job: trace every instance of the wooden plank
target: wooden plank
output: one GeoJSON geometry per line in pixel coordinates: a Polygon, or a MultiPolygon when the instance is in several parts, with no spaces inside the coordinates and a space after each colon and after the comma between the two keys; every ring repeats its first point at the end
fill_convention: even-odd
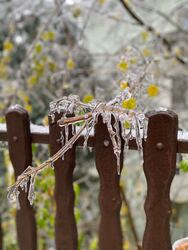
{"type": "MultiPolygon", "coordinates": [[[[10,158],[14,168],[15,178],[17,178],[28,166],[32,164],[32,152],[31,145],[30,126],[29,117],[27,112],[21,106],[17,105],[10,108],[6,114],[9,150],[10,158]]],[[[19,249],[22,250],[36,250],[37,246],[36,225],[34,212],[32,207],[31,207],[27,198],[27,194],[23,191],[21,191],[19,200],[21,209],[17,211],[16,215],[17,233],[19,249]]]]}
{"type": "Polygon", "coordinates": [[[43,126],[31,124],[30,128],[31,130],[31,139],[32,143],[36,143],[49,144],[49,127],[47,126],[43,126]]]}
{"type": "MultiPolygon", "coordinates": [[[[31,139],[32,143],[49,144],[49,130],[48,126],[44,127],[45,126],[39,126],[31,124],[31,139]]],[[[177,153],[188,153],[188,141],[187,136],[184,140],[180,138],[176,139],[178,140],[177,145],[177,153]]],[[[0,124],[0,141],[7,141],[8,139],[7,133],[6,124],[0,124]]],[[[129,142],[129,149],[132,150],[137,150],[137,147],[135,139],[134,139],[130,141],[129,142]]],[[[82,147],[84,142],[84,136],[81,136],[77,141],[75,144],[77,146],[82,147]]],[[[94,147],[94,143],[95,139],[93,135],[92,135],[89,137],[88,144],[89,147],[94,147]]],[[[183,136],[183,135],[188,133],[188,132],[182,132],[182,138],[183,136]]]]}
{"type": "MultiPolygon", "coordinates": [[[[74,214],[74,202],[73,179],[73,173],[75,166],[75,145],[74,147],[68,151],[65,155],[64,160],[60,159],[54,163],[55,181],[55,194],[56,206],[55,229],[55,234],[56,250],[77,250],[78,243],[77,236],[77,229],[74,214]]],[[[60,128],[56,123],[52,123],[50,118],[49,120],[50,136],[50,140],[51,155],[55,154],[62,146],[59,139],[60,137],[60,128]]],[[[57,115],[56,120],[57,122],[57,115]]]]}
{"type": "MultiPolygon", "coordinates": [[[[99,120],[95,128],[95,156],[96,166],[99,173],[100,179],[100,188],[99,201],[101,213],[101,218],[99,230],[99,250],[122,250],[122,236],[120,218],[121,199],[120,192],[119,181],[119,177],[117,173],[117,165],[116,158],[114,154],[112,145],[106,125],[102,121],[101,117],[99,117],[99,120]]],[[[123,157],[121,157],[121,169],[123,164],[123,157]]]]}
{"type": "Polygon", "coordinates": [[[176,159],[177,141],[178,119],[175,113],[169,111],[167,112],[151,112],[148,114],[149,118],[148,137],[144,145],[144,170],[147,181],[147,197],[145,203],[146,221],[146,225],[143,242],[143,250],[170,250],[172,249],[170,237],[170,231],[169,220],[171,212],[169,193],[171,184],[176,171],[176,159]]]}

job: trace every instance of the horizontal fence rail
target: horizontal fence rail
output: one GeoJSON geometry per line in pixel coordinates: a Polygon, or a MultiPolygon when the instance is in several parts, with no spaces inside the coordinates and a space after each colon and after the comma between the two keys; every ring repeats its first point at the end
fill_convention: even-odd
{"type": "MultiPolygon", "coordinates": [[[[41,144],[49,144],[49,127],[47,126],[35,125],[31,123],[30,126],[31,141],[32,143],[41,144]]],[[[176,152],[179,153],[183,153],[187,154],[188,152],[188,132],[179,130],[178,132],[177,139],[177,147],[176,152]]],[[[4,123],[5,124],[0,124],[0,141],[6,142],[7,140],[8,142],[8,136],[6,124],[4,123]]],[[[133,140],[129,141],[129,149],[132,150],[137,150],[137,147],[135,139],[131,139],[133,140]]],[[[91,135],[88,140],[88,147],[94,147],[94,140],[95,142],[94,136],[91,135]]],[[[75,145],[78,146],[82,147],[84,143],[84,135],[77,140],[77,141],[75,145]]]]}
{"type": "MultiPolygon", "coordinates": [[[[171,245],[169,221],[171,212],[169,193],[171,184],[176,171],[176,153],[188,153],[188,132],[178,131],[178,118],[176,114],[170,111],[148,112],[149,123],[148,128],[148,137],[146,141],[143,141],[144,155],[144,171],[147,182],[147,194],[145,203],[146,223],[142,246],[142,250],[168,250],[172,249],[171,245]]],[[[115,156],[113,152],[113,147],[106,126],[100,118],[93,134],[89,137],[88,146],[95,148],[95,157],[96,167],[99,174],[100,186],[99,203],[101,214],[101,218],[99,228],[99,250],[122,250],[123,235],[121,230],[120,213],[122,195],[119,184],[119,177],[117,174],[117,165],[115,156]]],[[[6,124],[0,124],[0,141],[7,141],[9,146],[9,154],[14,168],[15,178],[29,165],[32,163],[32,152],[31,147],[32,143],[50,144],[50,155],[56,153],[62,146],[59,140],[60,132],[65,133],[64,129],[59,127],[56,123],[60,115],[56,115],[55,122],[52,122],[49,117],[49,127],[39,126],[31,124],[28,113],[18,105],[8,109],[6,116],[6,124]]],[[[60,159],[54,163],[55,179],[55,198],[56,204],[55,227],[55,241],[57,250],[78,250],[78,243],[77,226],[75,220],[74,209],[73,173],[76,166],[75,161],[75,150],[76,146],[82,147],[84,143],[84,135],[77,140],[74,146],[65,155],[64,159],[60,159]]],[[[27,199],[26,195],[21,190],[20,202],[21,206],[21,210],[17,212],[16,219],[18,243],[20,250],[37,250],[37,231],[34,212],[27,199]]],[[[129,149],[133,150],[137,150],[136,141],[134,139],[129,142],[129,149]]],[[[3,250],[2,237],[3,233],[0,226],[0,250],[3,250]]],[[[121,156],[121,171],[123,167],[123,153],[121,156]]]]}

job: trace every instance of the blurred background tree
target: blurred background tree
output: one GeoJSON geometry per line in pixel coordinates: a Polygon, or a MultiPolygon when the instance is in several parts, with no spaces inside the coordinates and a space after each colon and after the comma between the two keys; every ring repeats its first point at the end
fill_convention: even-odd
{"type": "MultiPolygon", "coordinates": [[[[159,87],[159,94],[155,96],[154,92],[148,92],[147,109],[153,109],[158,106],[162,106],[172,109],[178,113],[182,129],[188,128],[186,111],[188,106],[188,77],[187,73],[188,55],[187,46],[188,36],[188,4],[186,0],[157,1],[151,0],[94,0],[90,1],[82,0],[2,0],[0,6],[0,104],[1,122],[4,122],[4,114],[9,106],[18,103],[29,111],[33,123],[47,125],[48,103],[53,100],[72,93],[77,94],[87,102],[94,97],[100,99],[104,98],[109,99],[123,87],[120,83],[120,77],[116,67],[121,56],[133,46],[147,60],[153,60],[148,81],[159,87]]],[[[77,167],[75,173],[75,184],[76,202],[75,215],[78,223],[79,233],[79,245],[81,250],[89,249],[97,250],[97,229],[99,221],[98,216],[99,212],[98,207],[97,195],[99,187],[98,177],[93,160],[93,152],[77,150],[77,167]]],[[[124,250],[137,249],[130,221],[131,214],[139,242],[142,238],[145,220],[143,206],[146,189],[145,179],[136,152],[130,152],[125,162],[125,167],[122,176],[122,186],[128,202],[122,206],[122,223],[125,237],[124,250]]],[[[53,195],[53,188],[54,182],[52,170],[48,170],[40,176],[37,182],[38,196],[34,206],[37,214],[38,232],[40,236],[39,249],[54,249],[53,222],[55,209],[53,195]]],[[[6,186],[13,182],[13,172],[6,148],[3,144],[2,146],[0,170],[1,204],[0,212],[5,239],[5,249],[17,249],[14,220],[15,212],[15,207],[8,206],[4,192],[6,186]]],[[[186,173],[176,177],[173,183],[172,192],[172,198],[174,205],[172,220],[172,236],[173,240],[187,234],[188,230],[184,223],[188,198],[184,191],[188,184],[186,173]],[[184,182],[183,190],[179,185],[184,182]]],[[[40,145],[33,145],[34,162],[41,162],[47,157],[48,149],[40,145]]],[[[130,63],[134,65],[136,59],[132,57],[130,63]]]]}

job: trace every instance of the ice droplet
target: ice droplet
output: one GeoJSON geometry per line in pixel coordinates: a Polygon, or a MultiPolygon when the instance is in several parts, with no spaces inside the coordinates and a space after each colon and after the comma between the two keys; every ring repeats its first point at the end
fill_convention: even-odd
{"type": "Polygon", "coordinates": [[[51,159],[50,164],[51,168],[54,169],[54,163],[51,159]]]}
{"type": "Polygon", "coordinates": [[[69,139],[69,127],[66,123],[65,128],[65,145],[68,141],[69,139]]]}
{"type": "Polygon", "coordinates": [[[36,175],[35,173],[32,177],[31,175],[30,181],[30,185],[28,195],[28,199],[30,203],[30,205],[32,205],[34,200],[35,200],[36,197],[34,189],[34,186],[36,175]]]}

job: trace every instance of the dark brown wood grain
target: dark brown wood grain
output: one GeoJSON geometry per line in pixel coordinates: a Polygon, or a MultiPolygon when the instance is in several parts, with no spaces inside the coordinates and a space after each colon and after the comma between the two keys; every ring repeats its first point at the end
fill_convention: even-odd
{"type": "MultiPolygon", "coordinates": [[[[48,127],[38,126],[37,127],[34,131],[31,131],[31,137],[32,143],[49,144],[49,136],[48,127]],[[41,127],[43,128],[42,131],[46,128],[46,130],[45,132],[41,132],[41,127]]],[[[177,142],[178,143],[177,150],[178,153],[188,153],[188,140],[186,139],[184,140],[178,139],[177,142]]],[[[7,131],[5,126],[4,125],[6,124],[0,124],[0,141],[6,141],[8,140],[8,136],[7,131]]],[[[132,150],[137,150],[136,140],[134,139],[130,141],[129,142],[129,149],[132,150]]],[[[90,135],[88,141],[88,146],[90,147],[94,147],[94,143],[95,139],[94,136],[90,135]]],[[[82,136],[76,141],[75,145],[81,147],[83,146],[84,140],[84,136],[82,136]]]]}
{"type": "MultiPolygon", "coordinates": [[[[55,193],[56,207],[55,230],[55,234],[56,250],[77,250],[77,229],[74,214],[74,202],[73,179],[73,173],[75,166],[75,145],[73,148],[68,151],[65,155],[64,160],[60,159],[54,163],[55,179],[55,193]]],[[[55,121],[55,123],[51,123],[51,119],[49,119],[50,137],[50,143],[51,155],[57,152],[62,146],[59,140],[60,136],[60,128],[55,121]]]]}
{"type": "MultiPolygon", "coordinates": [[[[122,236],[120,218],[121,199],[120,192],[119,181],[119,177],[117,173],[117,165],[116,158],[114,154],[112,145],[106,125],[103,124],[100,116],[98,123],[95,128],[95,154],[96,166],[99,173],[100,179],[100,190],[99,201],[101,213],[101,218],[99,230],[99,250],[122,250],[122,236]],[[105,139],[109,141],[109,146],[105,147],[104,143],[105,139]]],[[[123,160],[121,156],[121,167],[122,169],[123,160]]]]}
{"type": "MultiPolygon", "coordinates": [[[[11,161],[14,168],[15,178],[17,178],[28,166],[32,164],[32,150],[31,146],[30,125],[29,116],[27,112],[21,106],[17,105],[10,108],[6,114],[7,130],[8,134],[8,138],[9,152],[11,161]]],[[[31,207],[27,198],[27,194],[23,191],[21,191],[19,201],[20,199],[20,205],[21,209],[17,210],[16,217],[17,233],[19,249],[22,250],[36,250],[37,248],[36,225],[34,212],[32,207],[31,207]]]]}
{"type": "Polygon", "coordinates": [[[146,221],[146,225],[143,242],[143,250],[170,250],[172,249],[170,237],[170,231],[169,220],[171,212],[169,193],[171,184],[176,171],[176,161],[177,141],[178,119],[175,113],[169,111],[167,112],[152,112],[148,114],[149,119],[148,136],[146,143],[144,145],[144,170],[147,181],[147,197],[145,203],[146,221]]]}

